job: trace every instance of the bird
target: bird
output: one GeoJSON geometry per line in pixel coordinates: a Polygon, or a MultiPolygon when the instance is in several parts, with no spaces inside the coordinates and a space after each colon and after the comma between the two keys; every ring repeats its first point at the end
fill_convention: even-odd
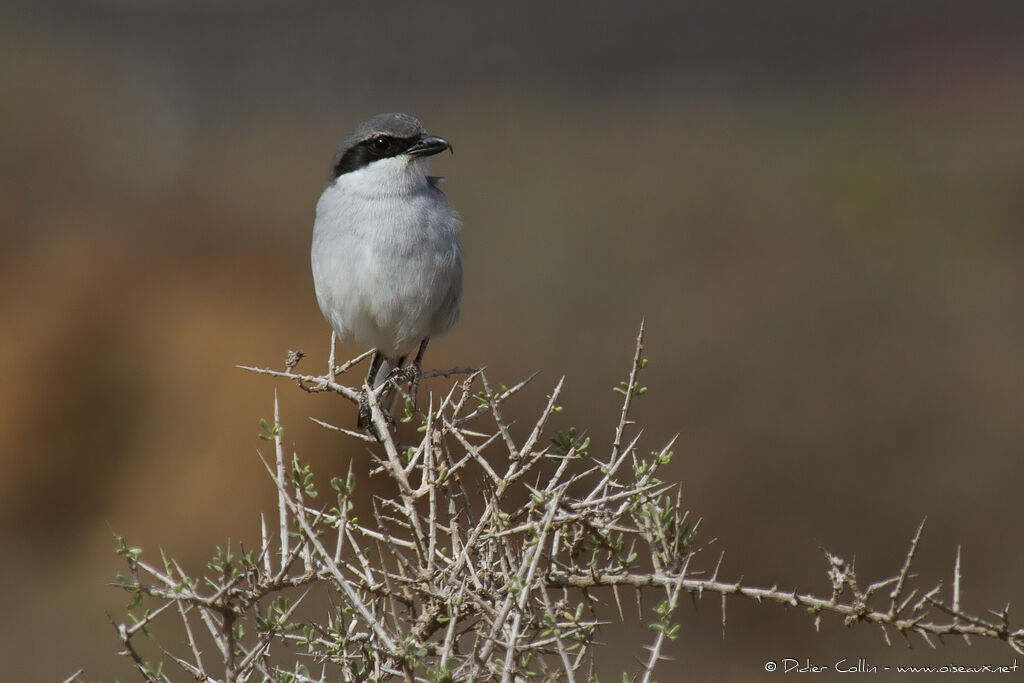
{"type": "MultiPolygon", "coordinates": [[[[384,113],[361,122],[343,138],[334,157],[326,186],[317,202],[311,249],[311,264],[317,303],[342,344],[355,343],[374,351],[364,386],[375,390],[387,382],[410,384],[410,395],[415,405],[424,354],[430,339],[447,333],[458,320],[462,289],[462,244],[459,237],[460,219],[439,187],[443,179],[428,175],[430,157],[453,147],[446,139],[428,133],[420,121],[405,113],[384,113]],[[404,363],[416,351],[410,366],[404,363]]],[[[360,395],[358,425],[376,435],[371,419],[369,395],[364,387],[360,395]]],[[[380,404],[389,404],[387,388],[380,393],[380,404]]],[[[394,425],[389,406],[383,411],[387,420],[394,425]]]]}

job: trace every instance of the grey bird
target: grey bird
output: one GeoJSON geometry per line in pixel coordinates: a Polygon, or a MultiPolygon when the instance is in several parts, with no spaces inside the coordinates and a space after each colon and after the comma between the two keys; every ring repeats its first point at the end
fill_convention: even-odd
{"type": "MultiPolygon", "coordinates": [[[[341,341],[375,349],[365,384],[374,390],[387,382],[410,382],[410,394],[415,401],[425,351],[430,338],[446,333],[458,319],[462,287],[462,246],[458,236],[459,218],[439,188],[440,178],[428,176],[429,157],[452,147],[446,139],[429,134],[418,120],[406,114],[392,113],[376,115],[355,127],[341,142],[333,162],[328,182],[317,204],[311,251],[312,273],[319,307],[341,341]],[[405,367],[406,359],[415,351],[414,361],[405,367]]],[[[359,427],[373,430],[368,398],[364,390],[359,411],[359,427]]]]}

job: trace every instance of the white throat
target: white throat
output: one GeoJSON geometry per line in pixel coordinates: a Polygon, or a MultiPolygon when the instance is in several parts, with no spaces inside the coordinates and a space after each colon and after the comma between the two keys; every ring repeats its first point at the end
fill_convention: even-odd
{"type": "Polygon", "coordinates": [[[404,155],[377,160],[359,169],[341,175],[332,182],[339,190],[353,195],[372,198],[406,195],[423,190],[428,185],[427,175],[429,160],[423,157],[419,158],[404,155]]]}

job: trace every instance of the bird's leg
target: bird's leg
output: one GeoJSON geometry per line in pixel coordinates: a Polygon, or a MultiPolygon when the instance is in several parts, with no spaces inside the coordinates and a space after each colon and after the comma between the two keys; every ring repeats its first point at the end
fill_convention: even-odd
{"type": "Polygon", "coordinates": [[[364,382],[364,387],[360,393],[359,402],[358,420],[357,424],[360,429],[368,429],[376,436],[372,423],[372,413],[369,402],[369,395],[368,390],[372,388],[375,377],[381,366],[384,360],[384,356],[376,350],[371,361],[367,376],[364,382]]]}
{"type": "Polygon", "coordinates": [[[382,383],[388,385],[381,396],[382,400],[382,408],[384,415],[392,429],[398,429],[393,414],[394,405],[397,392],[401,383],[405,381],[405,371],[403,367],[407,356],[403,355],[392,361],[392,367],[390,371],[384,379],[382,383]]]}
{"type": "Polygon", "coordinates": [[[423,339],[420,343],[418,351],[414,360],[409,366],[401,367],[401,363],[404,362],[404,356],[400,361],[399,366],[394,369],[389,378],[396,385],[408,382],[410,386],[409,395],[412,399],[413,407],[415,407],[417,400],[418,387],[422,373],[422,362],[426,348],[429,342],[429,337],[423,339]]]}
{"type": "Polygon", "coordinates": [[[418,388],[422,373],[422,361],[429,341],[429,337],[425,337],[421,342],[415,359],[411,367],[412,371],[412,375],[410,379],[410,394],[412,398],[414,409],[416,404],[418,396],[418,388]]]}

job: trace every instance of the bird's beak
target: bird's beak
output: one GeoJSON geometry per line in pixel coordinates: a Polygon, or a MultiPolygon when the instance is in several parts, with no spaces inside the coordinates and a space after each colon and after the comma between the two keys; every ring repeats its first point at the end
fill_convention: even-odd
{"type": "Polygon", "coordinates": [[[429,135],[422,135],[414,145],[409,148],[406,153],[414,157],[422,157],[434,155],[446,149],[453,151],[450,143],[446,140],[440,137],[429,135]]]}

